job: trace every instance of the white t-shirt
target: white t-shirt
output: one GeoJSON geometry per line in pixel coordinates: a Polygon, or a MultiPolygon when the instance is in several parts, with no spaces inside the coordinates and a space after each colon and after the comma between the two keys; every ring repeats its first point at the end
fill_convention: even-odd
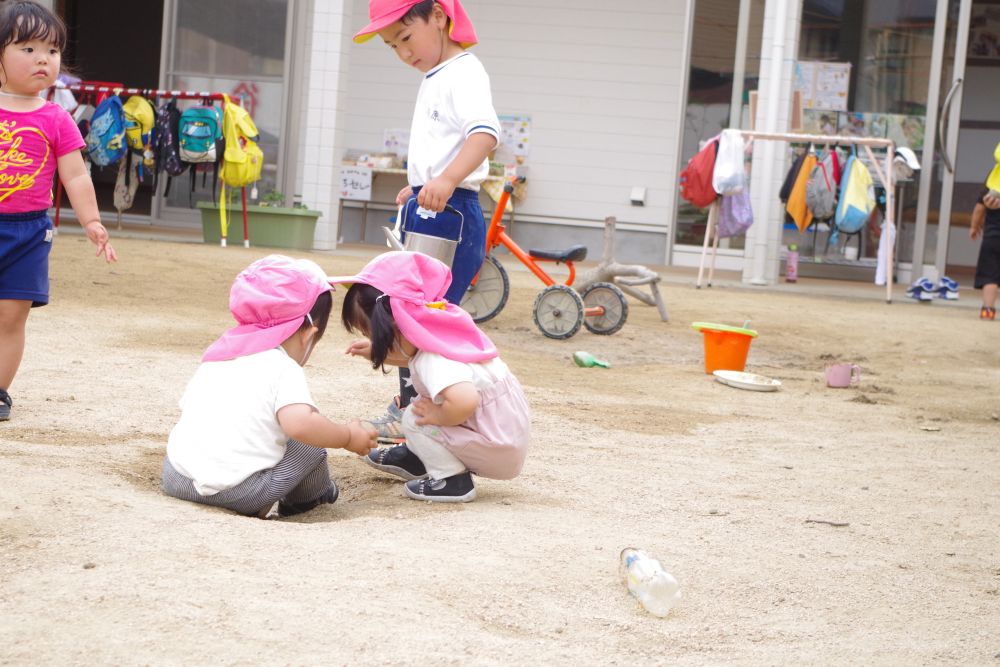
{"type": "Polygon", "coordinates": [[[471,382],[479,392],[508,376],[510,372],[506,364],[498,357],[480,363],[468,363],[448,359],[436,353],[419,351],[410,362],[411,371],[423,383],[434,402],[440,405],[445,400],[440,394],[444,389],[461,382],[471,382]]]}
{"type": "Polygon", "coordinates": [[[287,437],[277,421],[277,411],[284,406],[301,403],[315,407],[302,368],[280,347],[231,360],[202,363],[188,384],[179,404],[183,413],[168,438],[167,455],[171,464],[178,472],[193,480],[195,489],[202,495],[211,495],[237,485],[256,472],[274,467],[285,455],[287,437]]]}
{"type": "MultiPolygon", "coordinates": [[[[477,132],[485,132],[500,141],[500,124],[492,103],[489,78],[480,61],[472,53],[462,52],[426,73],[419,90],[410,131],[408,151],[408,182],[411,187],[422,186],[442,173],[458,154],[468,136],[477,132]]],[[[476,191],[488,174],[488,159],[482,162],[458,187],[476,191]]]]}

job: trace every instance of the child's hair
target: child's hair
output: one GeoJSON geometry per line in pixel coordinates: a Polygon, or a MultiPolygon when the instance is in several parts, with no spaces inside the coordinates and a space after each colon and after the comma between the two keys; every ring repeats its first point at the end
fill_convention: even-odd
{"type": "Polygon", "coordinates": [[[399,20],[405,25],[409,25],[419,18],[426,23],[429,19],[436,3],[436,0],[422,0],[409,9],[399,20]]]}
{"type": "Polygon", "coordinates": [[[371,357],[372,367],[388,372],[384,364],[386,358],[395,345],[398,331],[391,309],[390,297],[373,286],[362,283],[354,283],[347,291],[342,308],[342,322],[348,332],[360,334],[369,338],[371,342],[371,357]]]}
{"type": "Polygon", "coordinates": [[[304,318],[300,331],[310,326],[315,326],[318,330],[314,339],[314,344],[319,342],[326,330],[332,310],[332,295],[330,291],[326,291],[319,295],[309,313],[308,317],[304,318]]]}
{"type": "Polygon", "coordinates": [[[67,30],[63,21],[48,9],[31,0],[8,0],[0,10],[0,51],[10,44],[18,44],[34,39],[53,44],[61,51],[65,50],[67,42],[67,30]]]}

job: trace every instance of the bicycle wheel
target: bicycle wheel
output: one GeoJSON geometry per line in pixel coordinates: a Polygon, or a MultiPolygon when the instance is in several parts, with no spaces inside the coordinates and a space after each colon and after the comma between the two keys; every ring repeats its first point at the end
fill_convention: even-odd
{"type": "Polygon", "coordinates": [[[590,332],[600,335],[610,335],[620,330],[625,324],[628,314],[628,304],[622,291],[614,284],[607,282],[599,282],[591,285],[583,292],[582,297],[585,308],[601,307],[604,314],[584,317],[584,325],[590,332]]]}
{"type": "Polygon", "coordinates": [[[479,323],[487,321],[494,317],[504,308],[509,296],[509,281],[507,273],[499,261],[489,254],[483,262],[476,282],[468,288],[461,302],[460,306],[471,315],[474,322],[479,323]]]}
{"type": "Polygon", "coordinates": [[[584,307],[582,299],[576,291],[566,285],[556,284],[548,287],[539,294],[535,301],[533,311],[534,322],[546,337],[557,339],[565,339],[574,335],[581,327],[584,317],[584,307]]]}

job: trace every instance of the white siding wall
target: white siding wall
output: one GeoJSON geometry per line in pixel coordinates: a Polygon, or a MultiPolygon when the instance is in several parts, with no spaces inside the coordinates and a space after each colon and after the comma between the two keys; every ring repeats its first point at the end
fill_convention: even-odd
{"type": "MultiPolygon", "coordinates": [[[[609,5],[606,0],[511,0],[505,2],[463,0],[481,41],[473,50],[490,73],[495,106],[499,114],[525,114],[532,118],[527,197],[517,203],[517,223],[536,222],[535,235],[551,237],[551,247],[578,242],[569,226],[598,226],[608,214],[617,216],[620,228],[656,232],[661,249],[675,205],[677,146],[685,36],[685,0],[633,0],[609,5]],[[629,193],[636,184],[648,189],[646,207],[630,206],[629,193]]],[[[363,45],[350,44],[349,67],[344,72],[347,87],[340,89],[344,138],[337,145],[336,163],[347,148],[379,150],[385,128],[408,127],[421,74],[401,63],[377,38],[363,45]]],[[[384,176],[377,178],[375,198],[389,201],[404,181],[384,176]]],[[[367,0],[346,0],[354,12],[345,33],[358,29],[367,18],[367,0]]],[[[599,232],[595,231],[592,256],[599,253],[599,232]]]]}

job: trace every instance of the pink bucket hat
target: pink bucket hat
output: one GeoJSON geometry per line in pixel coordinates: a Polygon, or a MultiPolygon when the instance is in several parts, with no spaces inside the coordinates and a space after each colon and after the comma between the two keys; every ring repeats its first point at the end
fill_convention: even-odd
{"type": "Polygon", "coordinates": [[[366,265],[357,275],[327,278],[332,283],[361,283],[370,285],[388,295],[394,319],[403,336],[420,350],[437,353],[449,359],[470,363],[479,362],[498,357],[495,345],[476,325],[469,314],[458,306],[442,299],[451,282],[451,271],[445,263],[422,253],[407,251],[391,251],[379,255],[366,265]]]}
{"type": "Polygon", "coordinates": [[[221,361],[249,355],[275,348],[297,331],[321,294],[332,289],[324,272],[315,262],[274,254],[255,261],[237,276],[231,288],[229,306],[238,326],[231,328],[207,348],[202,357],[202,361],[221,361]]]}
{"type": "MultiPolygon", "coordinates": [[[[362,43],[372,38],[377,32],[401,19],[414,5],[418,4],[420,0],[369,0],[369,11],[370,23],[355,34],[353,40],[357,43],[362,43]]],[[[449,37],[464,48],[468,48],[476,44],[478,40],[471,21],[466,13],[459,0],[436,0],[450,20],[449,37]]]]}

